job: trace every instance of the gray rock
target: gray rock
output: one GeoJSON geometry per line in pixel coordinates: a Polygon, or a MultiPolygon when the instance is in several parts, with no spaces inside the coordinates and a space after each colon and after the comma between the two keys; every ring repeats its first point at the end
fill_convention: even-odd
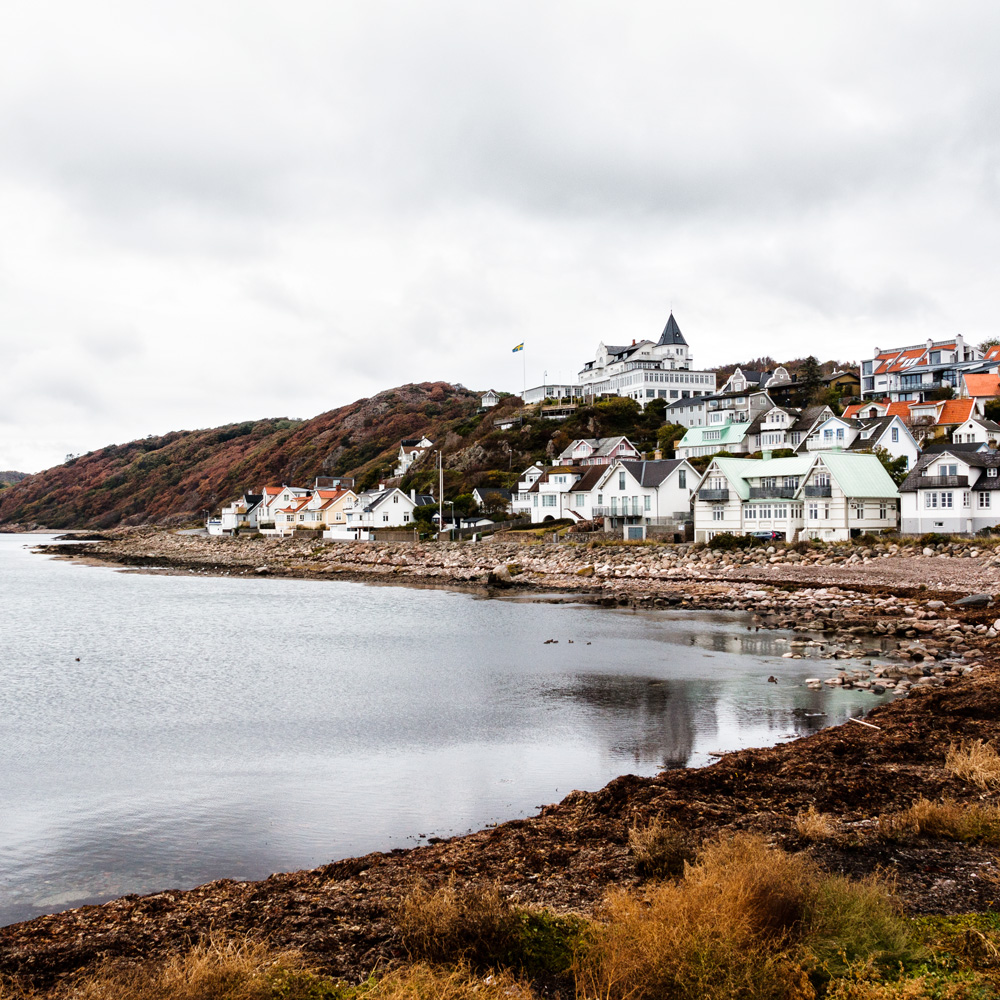
{"type": "Polygon", "coordinates": [[[992,603],[992,596],[987,593],[980,593],[978,594],[969,595],[954,602],[954,606],[984,607],[992,603]]]}

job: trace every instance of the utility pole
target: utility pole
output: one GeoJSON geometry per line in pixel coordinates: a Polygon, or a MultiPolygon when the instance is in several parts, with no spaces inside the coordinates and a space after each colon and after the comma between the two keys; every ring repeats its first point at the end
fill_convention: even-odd
{"type": "Polygon", "coordinates": [[[443,533],[443,495],[444,491],[443,468],[443,452],[439,448],[438,452],[439,460],[439,539],[441,531],[443,533]]]}

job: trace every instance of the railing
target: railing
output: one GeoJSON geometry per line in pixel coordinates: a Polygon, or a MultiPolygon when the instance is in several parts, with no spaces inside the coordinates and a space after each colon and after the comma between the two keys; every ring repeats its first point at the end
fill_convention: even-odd
{"type": "Polygon", "coordinates": [[[795,487],[775,486],[772,487],[762,486],[760,487],[750,487],[749,496],[750,500],[765,499],[791,499],[795,497],[797,491],[795,487]]]}
{"type": "Polygon", "coordinates": [[[804,487],[804,496],[808,498],[815,498],[820,497],[827,498],[832,496],[832,487],[828,484],[826,485],[808,485],[804,487]]]}
{"type": "Polygon", "coordinates": [[[968,487],[969,483],[968,476],[933,476],[921,475],[918,486],[921,488],[963,487],[962,488],[968,487]]]}
{"type": "Polygon", "coordinates": [[[727,487],[726,489],[703,489],[698,491],[698,499],[701,501],[722,501],[724,502],[729,500],[729,491],[727,487]]]}

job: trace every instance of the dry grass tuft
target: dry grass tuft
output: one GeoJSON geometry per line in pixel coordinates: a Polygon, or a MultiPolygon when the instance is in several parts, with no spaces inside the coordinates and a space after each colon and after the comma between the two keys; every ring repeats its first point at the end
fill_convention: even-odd
{"type": "Polygon", "coordinates": [[[478,977],[465,966],[451,968],[431,967],[425,964],[416,964],[388,974],[368,989],[357,995],[357,1000],[532,1000],[533,994],[530,987],[507,972],[498,972],[478,977]]]}
{"type": "Polygon", "coordinates": [[[965,804],[947,799],[937,803],[922,797],[904,811],[879,816],[879,834],[886,840],[903,841],[920,836],[926,836],[965,842],[977,842],[991,844],[1000,844],[1000,807],[975,803],[965,804]]]}
{"type": "MultiPolygon", "coordinates": [[[[276,952],[262,942],[215,937],[157,966],[126,967],[120,964],[110,964],[72,982],[62,995],[77,1000],[275,1000],[333,1000],[342,996],[342,987],[309,969],[296,952],[276,952]]],[[[6,1000],[29,1000],[31,993],[13,992],[0,994],[6,1000]]]]}
{"type": "Polygon", "coordinates": [[[971,783],[985,791],[1000,788],[1000,757],[992,744],[980,739],[959,745],[951,744],[946,757],[945,766],[960,779],[971,783]]]}
{"type": "Polygon", "coordinates": [[[609,895],[587,946],[575,963],[579,1000],[661,1000],[665,998],[803,1000],[817,996],[810,976],[821,982],[839,974],[862,957],[877,967],[896,963],[912,949],[908,927],[882,886],[875,882],[853,883],[844,878],[824,875],[805,854],[792,855],[771,847],[758,837],[743,835],[706,846],[696,862],[687,866],[683,881],[658,883],[642,897],[620,890],[609,895]]]}
{"type": "Polygon", "coordinates": [[[403,901],[396,914],[396,924],[404,946],[411,957],[434,962],[451,961],[465,961],[489,965],[499,956],[511,948],[517,937],[519,924],[515,912],[496,886],[459,890],[451,885],[434,891],[417,889],[403,901]]]}
{"type": "Polygon", "coordinates": [[[794,821],[794,827],[797,834],[801,839],[809,841],[827,841],[833,839],[837,834],[837,822],[828,814],[820,813],[812,803],[807,810],[798,814],[794,821]]]}
{"type": "Polygon", "coordinates": [[[684,874],[685,865],[694,859],[694,852],[685,833],[675,822],[655,818],[645,826],[633,826],[628,833],[628,849],[634,860],[636,872],[639,876],[650,878],[677,878],[684,874]]]}
{"type": "Polygon", "coordinates": [[[783,952],[780,946],[794,937],[814,890],[814,868],[809,860],[769,849],[762,840],[745,836],[708,846],[696,864],[688,865],[684,882],[661,882],[643,899],[619,890],[608,896],[602,913],[603,923],[577,965],[578,992],[582,1000],[651,1000],[662,997],[700,997],[710,1000],[737,997],[789,1000],[814,996],[803,968],[783,952]]]}

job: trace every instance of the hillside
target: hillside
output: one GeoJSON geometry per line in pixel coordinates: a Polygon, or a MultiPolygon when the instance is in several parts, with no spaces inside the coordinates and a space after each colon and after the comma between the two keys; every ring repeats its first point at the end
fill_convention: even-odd
{"type": "Polygon", "coordinates": [[[264,419],[193,431],[179,431],[100,449],[29,477],[0,492],[0,523],[57,527],[109,528],[118,524],[179,523],[199,517],[247,489],[269,483],[310,483],[316,475],[354,475],[365,486],[391,471],[401,438],[427,433],[434,441],[477,413],[478,395],[440,382],[399,387],[306,420],[264,419]]]}
{"type": "Polygon", "coordinates": [[[26,478],[27,474],[11,470],[0,471],[0,488],[14,484],[26,478]]]}
{"type": "MultiPolygon", "coordinates": [[[[647,454],[661,445],[667,452],[684,428],[664,427],[664,400],[654,400],[643,412],[632,399],[617,397],[579,408],[565,420],[554,422],[539,415],[523,416],[505,431],[495,426],[520,408],[520,398],[508,395],[495,408],[480,414],[480,394],[441,382],[404,385],[305,420],[264,419],[193,431],[181,431],[99,449],[0,489],[0,527],[108,528],[120,525],[192,523],[249,489],[269,484],[310,485],[316,476],[352,476],[359,488],[367,488],[391,476],[401,439],[425,435],[445,452],[445,495],[452,498],[477,486],[513,487],[521,471],[532,462],[554,458],[575,438],[625,434],[647,454]]],[[[435,459],[429,454],[415,463],[406,478],[391,481],[407,490],[437,491],[435,459]]]]}

